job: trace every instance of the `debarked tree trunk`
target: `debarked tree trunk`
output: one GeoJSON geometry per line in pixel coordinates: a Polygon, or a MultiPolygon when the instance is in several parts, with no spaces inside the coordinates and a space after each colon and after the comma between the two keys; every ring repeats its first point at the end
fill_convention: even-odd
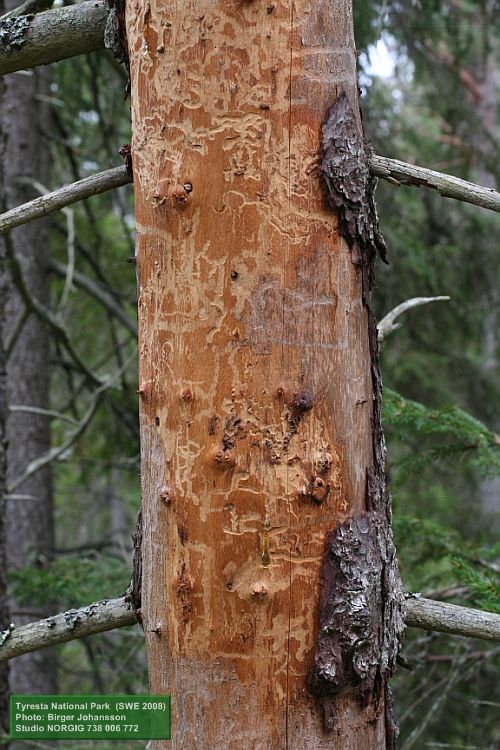
{"type": "Polygon", "coordinates": [[[143,506],[142,615],[147,642],[152,693],[172,693],[172,742],[153,742],[155,748],[362,750],[393,747],[394,735],[386,683],[394,665],[400,623],[398,579],[383,484],[383,440],[380,428],[380,389],[375,327],[367,306],[376,235],[365,148],[361,134],[350,0],[204,0],[199,2],[161,1],[127,4],[127,28],[131,70],[134,175],[136,194],[143,506]],[[357,183],[344,208],[338,204],[345,180],[357,183]]]}

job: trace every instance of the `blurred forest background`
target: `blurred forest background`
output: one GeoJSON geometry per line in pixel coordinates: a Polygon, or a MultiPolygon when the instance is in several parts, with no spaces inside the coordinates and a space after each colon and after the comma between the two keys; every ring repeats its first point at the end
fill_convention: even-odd
{"type": "MultiPolygon", "coordinates": [[[[67,208],[53,219],[12,231],[4,244],[10,263],[4,344],[8,358],[9,424],[8,555],[12,619],[18,623],[125,592],[131,574],[131,537],[140,500],[133,199],[131,186],[67,208]]],[[[421,190],[382,184],[376,189],[379,212],[391,265],[378,268],[374,304],[378,319],[407,298],[448,294],[450,300],[419,307],[400,318],[401,327],[383,342],[382,355],[389,486],[393,496],[395,534],[405,587],[426,596],[500,612],[500,367],[498,215],[421,190]]],[[[355,22],[365,127],[377,153],[439,170],[500,189],[500,4],[495,0],[355,0],[355,22]]],[[[43,192],[120,163],[119,146],[130,141],[129,102],[124,97],[126,74],[107,51],[66,61],[45,69],[7,76],[2,101],[5,206],[17,205],[43,192]]],[[[401,748],[452,748],[491,750],[500,748],[498,645],[433,633],[407,631],[404,653],[407,664],[392,682],[401,730],[401,748]]],[[[64,644],[57,649],[15,659],[11,667],[12,692],[130,693],[147,691],[146,661],[140,628],[134,627],[64,644]]]]}

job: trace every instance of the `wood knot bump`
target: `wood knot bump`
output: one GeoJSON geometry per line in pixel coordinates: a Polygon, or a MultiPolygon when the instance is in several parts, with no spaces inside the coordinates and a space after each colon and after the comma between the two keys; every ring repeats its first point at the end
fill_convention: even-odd
{"type": "Polygon", "coordinates": [[[160,491],[160,498],[167,506],[173,503],[174,497],[174,493],[173,488],[165,484],[160,491]]]}
{"type": "Polygon", "coordinates": [[[310,489],[310,496],[316,503],[321,504],[327,499],[330,492],[330,486],[322,477],[317,476],[312,478],[310,489]]]}
{"type": "Polygon", "coordinates": [[[298,411],[303,412],[307,411],[312,408],[313,404],[313,395],[311,389],[303,388],[296,392],[293,397],[292,406],[298,411]]]}
{"type": "Polygon", "coordinates": [[[193,187],[191,183],[185,183],[182,185],[178,185],[173,188],[172,193],[173,198],[177,203],[182,204],[186,202],[190,193],[193,191],[193,187]]]}
{"type": "Polygon", "coordinates": [[[151,398],[152,392],[152,386],[151,382],[142,381],[136,391],[136,392],[142,400],[147,400],[151,398]]]}
{"type": "Polygon", "coordinates": [[[251,596],[255,598],[259,598],[267,596],[268,591],[267,587],[265,583],[261,581],[257,581],[252,583],[250,587],[250,592],[251,596]]]}

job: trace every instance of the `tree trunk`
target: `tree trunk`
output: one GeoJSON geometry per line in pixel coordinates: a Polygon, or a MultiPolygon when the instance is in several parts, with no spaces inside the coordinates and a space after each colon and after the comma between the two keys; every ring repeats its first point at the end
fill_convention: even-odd
{"type": "MultiPolygon", "coordinates": [[[[47,132],[47,105],[40,101],[39,95],[48,93],[47,72],[33,71],[28,75],[14,74],[5,78],[5,89],[1,117],[1,126],[6,140],[4,170],[7,203],[9,208],[29,200],[37,194],[29,180],[47,181],[49,159],[48,143],[44,141],[43,128],[47,132]]],[[[51,467],[45,467],[17,488],[15,493],[27,499],[11,499],[7,504],[7,560],[9,569],[18,569],[28,565],[42,566],[51,558],[53,546],[51,467]]],[[[12,350],[7,365],[8,403],[48,408],[49,404],[49,340],[47,326],[32,314],[26,322],[12,350]]],[[[50,449],[50,424],[46,416],[17,412],[9,414],[7,431],[8,443],[8,479],[10,483],[21,475],[29,463],[50,449]]],[[[41,221],[13,230],[10,235],[14,250],[21,261],[25,283],[30,293],[43,304],[48,304],[47,259],[49,238],[47,221],[41,221]]],[[[10,689],[16,693],[56,693],[55,654],[50,650],[23,656],[12,663],[10,670],[10,689]]],[[[24,305],[13,283],[9,280],[6,314],[6,332],[9,336],[15,328],[24,310],[24,305]]],[[[46,616],[50,610],[24,606],[11,601],[11,618],[19,625],[46,616]]],[[[6,3],[6,11],[19,4],[15,1],[6,3]]]]}
{"type": "Polygon", "coordinates": [[[349,101],[356,138],[360,139],[355,51],[350,0],[283,0],[263,4],[246,0],[204,0],[195,4],[176,1],[145,6],[128,4],[127,30],[131,68],[134,178],[136,193],[143,505],[142,614],[147,643],[152,693],[172,693],[172,742],[153,742],[154,748],[357,749],[393,747],[394,735],[385,687],[395,656],[395,632],[387,652],[381,647],[387,613],[381,581],[392,563],[388,514],[383,506],[383,452],[375,329],[366,302],[372,257],[350,249],[326,203],[320,177],[321,129],[331,105],[349,101]],[[362,643],[375,644],[373,653],[361,655],[362,643]]]}

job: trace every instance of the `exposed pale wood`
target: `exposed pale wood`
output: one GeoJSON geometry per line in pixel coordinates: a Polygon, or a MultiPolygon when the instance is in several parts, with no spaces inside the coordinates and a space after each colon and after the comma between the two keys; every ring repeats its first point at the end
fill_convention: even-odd
{"type": "Polygon", "coordinates": [[[131,67],[134,166],[138,246],[140,379],[143,513],[143,610],[152,692],[172,692],[173,741],[152,743],[155,748],[261,748],[366,750],[386,747],[383,710],[375,716],[350,693],[339,697],[337,729],[325,734],[319,712],[306,689],[305,678],[314,650],[320,566],[326,533],[340,520],[365,508],[366,471],[372,464],[372,393],[367,312],[362,302],[361,275],[337,231],[335,216],[325,208],[317,170],[320,130],[337,83],[356,104],[357,90],[351,8],[348,0],[300,0],[266,3],[202,0],[195,5],[159,0],[147,12],[128,2],[127,32],[131,67]],[[308,488],[321,471],[330,490],[323,504],[312,501],[308,488]],[[312,393],[312,407],[293,425],[295,396],[305,390],[312,393]]]}
{"type": "Polygon", "coordinates": [[[500,213],[500,194],[493,189],[480,186],[453,176],[404,162],[377,155],[373,155],[370,160],[370,168],[373,174],[395,184],[422,186],[436,190],[443,196],[470,203],[500,213]]]}
{"type": "Polygon", "coordinates": [[[463,607],[434,600],[418,597],[409,597],[404,604],[404,615],[406,626],[414,627],[446,633],[490,640],[500,640],[500,615],[485,611],[463,607]]]}
{"type": "Polygon", "coordinates": [[[132,607],[124,596],[116,599],[97,602],[85,607],[69,610],[46,619],[18,627],[11,628],[7,631],[0,632],[0,661],[11,659],[19,655],[87,636],[133,624],[136,622],[136,616],[132,607]]]}
{"type": "Polygon", "coordinates": [[[27,16],[0,21],[0,75],[46,64],[104,48],[104,34],[109,8],[105,0],[88,0],[88,1],[27,16]],[[12,30],[19,41],[13,44],[11,40],[12,30]]]}
{"type": "Polygon", "coordinates": [[[29,202],[16,207],[0,215],[0,234],[41,217],[49,215],[67,206],[92,196],[100,194],[132,182],[125,166],[120,166],[92,175],[72,184],[64,186],[52,192],[40,196],[29,202]]]}

